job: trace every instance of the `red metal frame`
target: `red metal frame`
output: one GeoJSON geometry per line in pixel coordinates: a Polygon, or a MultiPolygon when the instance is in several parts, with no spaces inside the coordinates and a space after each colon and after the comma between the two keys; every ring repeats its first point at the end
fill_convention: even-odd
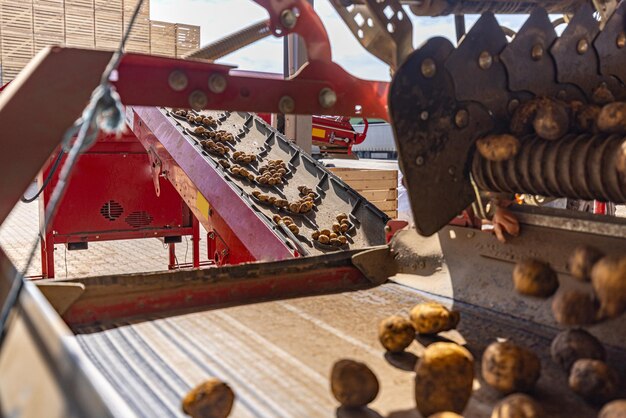
{"type": "MultiPolygon", "coordinates": [[[[75,168],[74,176],[66,191],[57,213],[41,242],[42,278],[54,278],[54,244],[72,244],[88,242],[145,238],[160,238],[193,235],[193,267],[199,267],[199,224],[171,184],[165,182],[158,195],[155,191],[150,158],[141,144],[131,132],[119,138],[102,136],[95,145],[80,157],[75,168]]],[[[58,179],[58,170],[39,198],[40,223],[43,223],[45,210],[58,179]]],[[[50,163],[39,177],[39,185],[48,176],[51,169],[50,163]]],[[[177,268],[177,263],[170,258],[169,269],[177,268]]],[[[170,251],[174,251],[174,244],[170,244],[170,251]]],[[[54,154],[51,161],[58,157],[54,154]]]]}

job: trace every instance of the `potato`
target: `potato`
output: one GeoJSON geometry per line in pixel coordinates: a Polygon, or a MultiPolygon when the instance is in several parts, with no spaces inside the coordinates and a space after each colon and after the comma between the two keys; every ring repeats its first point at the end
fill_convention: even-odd
{"type": "Polygon", "coordinates": [[[626,142],[625,140],[622,144],[620,149],[616,158],[616,167],[619,172],[621,172],[622,175],[626,176],[626,142]]]}
{"type": "Polygon", "coordinates": [[[463,418],[462,416],[453,412],[449,412],[447,411],[445,412],[440,412],[432,415],[427,418],[463,418]]]}
{"type": "Polygon", "coordinates": [[[313,240],[317,240],[320,236],[320,231],[316,231],[318,230],[314,231],[311,235],[311,237],[313,240]]]}
{"type": "Polygon", "coordinates": [[[460,320],[460,313],[457,311],[451,311],[441,304],[434,302],[425,302],[417,305],[412,308],[410,312],[410,319],[417,333],[422,334],[435,334],[453,329],[457,326],[460,320]]]}
{"type": "Polygon", "coordinates": [[[533,126],[538,136],[546,140],[556,140],[562,137],[568,132],[570,123],[568,112],[564,104],[550,99],[544,98],[539,104],[533,122],[533,126]]]}
{"type": "Polygon", "coordinates": [[[528,134],[532,132],[532,121],[536,114],[539,101],[539,97],[525,102],[519,105],[512,116],[509,128],[513,135],[519,136],[528,134]]]}
{"type": "Polygon", "coordinates": [[[503,161],[508,160],[515,156],[519,152],[520,146],[520,141],[514,136],[507,134],[499,134],[497,135],[491,135],[481,138],[476,141],[476,147],[481,156],[490,161],[503,161]]]}
{"type": "Polygon", "coordinates": [[[600,360],[588,359],[580,359],[575,362],[571,369],[569,379],[569,385],[572,390],[589,402],[600,404],[609,401],[616,395],[618,388],[618,378],[616,372],[610,368],[607,364],[600,360]]]}
{"type": "Polygon", "coordinates": [[[387,351],[396,353],[401,352],[409,346],[415,337],[415,331],[412,322],[400,316],[395,315],[387,318],[380,322],[378,332],[379,341],[387,351]]]}
{"type": "Polygon", "coordinates": [[[516,393],[508,396],[500,401],[495,407],[491,414],[491,418],[540,418],[544,416],[544,412],[537,402],[527,395],[519,393],[516,393]]]}
{"type": "Polygon", "coordinates": [[[568,265],[568,269],[573,277],[580,281],[590,281],[590,276],[593,265],[605,255],[601,251],[594,247],[584,245],[576,248],[569,258],[568,265]]]}
{"type": "Polygon", "coordinates": [[[603,106],[597,118],[597,126],[600,131],[606,133],[616,133],[621,134],[626,133],[626,103],[622,102],[615,102],[603,106]]]}
{"type": "Polygon", "coordinates": [[[547,263],[539,260],[530,258],[518,262],[513,271],[513,277],[514,287],[517,292],[523,295],[546,298],[555,293],[559,285],[556,273],[547,263]]]}
{"type": "Polygon", "coordinates": [[[338,235],[336,233],[332,232],[331,232],[329,236],[330,239],[337,239],[338,237],[338,235]]]}
{"type": "Polygon", "coordinates": [[[347,359],[343,359],[334,364],[331,373],[331,389],[334,396],[342,405],[349,407],[362,407],[373,401],[377,396],[379,389],[379,383],[377,378],[373,372],[363,363],[347,359]]]}
{"type": "Polygon", "coordinates": [[[330,241],[330,245],[336,246],[339,247],[342,245],[340,240],[336,238],[331,238],[330,241]]]}
{"type": "Polygon", "coordinates": [[[469,351],[463,347],[453,343],[438,342],[428,346],[416,365],[415,390],[415,396],[417,408],[424,417],[440,412],[448,411],[458,413],[462,413],[472,393],[474,374],[474,360],[469,351]]]}
{"type": "Polygon", "coordinates": [[[321,235],[324,235],[329,237],[331,233],[331,231],[327,229],[322,229],[320,232],[321,235]]]}
{"type": "Polygon", "coordinates": [[[341,245],[343,245],[347,244],[347,238],[345,236],[339,235],[337,239],[340,241],[341,245]]]}
{"type": "Polygon", "coordinates": [[[344,219],[348,219],[348,215],[345,213],[340,213],[336,215],[336,219],[339,223],[340,222],[344,219]]]}
{"type": "Polygon", "coordinates": [[[318,240],[321,244],[325,244],[328,245],[330,242],[330,238],[326,235],[320,235],[318,239],[318,240]]]}
{"type": "Polygon", "coordinates": [[[294,234],[297,235],[300,233],[298,226],[294,224],[289,224],[291,225],[288,225],[289,230],[294,234]]]}
{"type": "Polygon", "coordinates": [[[597,418],[626,418],[626,400],[617,400],[609,403],[604,406],[600,411],[597,418]]]}
{"type": "Polygon", "coordinates": [[[574,289],[558,292],[552,302],[552,310],[555,320],[562,325],[585,325],[595,323],[598,310],[598,306],[597,302],[592,295],[586,292],[574,289]]]}
{"type": "Polygon", "coordinates": [[[482,361],[482,372],[483,378],[487,384],[504,394],[516,392],[524,392],[532,389],[540,376],[541,366],[539,358],[532,352],[525,348],[516,345],[510,342],[506,341],[504,342],[495,342],[489,345],[483,354],[482,361]]]}
{"type": "Polygon", "coordinates": [[[234,402],[235,396],[231,388],[225,383],[217,379],[213,378],[199,385],[190,391],[184,398],[182,402],[182,411],[194,418],[226,418],[230,413],[234,402]]]}
{"type": "Polygon", "coordinates": [[[584,358],[600,360],[604,361],[606,357],[606,353],[602,344],[592,335],[583,329],[570,329],[561,332],[556,336],[551,345],[551,355],[554,362],[558,364],[567,372],[569,372],[574,362],[580,359],[584,358]]]}
{"type": "Polygon", "coordinates": [[[619,315],[626,310],[626,257],[604,257],[593,266],[591,274],[591,278],[594,291],[600,302],[600,308],[598,314],[598,318],[613,318],[619,315]]]}
{"type": "Polygon", "coordinates": [[[332,229],[335,233],[340,232],[340,224],[338,222],[334,222],[332,225],[332,229]]]}

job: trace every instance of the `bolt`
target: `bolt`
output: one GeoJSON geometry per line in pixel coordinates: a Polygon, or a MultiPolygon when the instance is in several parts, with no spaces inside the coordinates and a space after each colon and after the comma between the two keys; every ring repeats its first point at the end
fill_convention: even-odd
{"type": "Polygon", "coordinates": [[[297,14],[291,9],[286,9],[281,12],[280,17],[281,24],[286,28],[289,29],[293,29],[296,25],[298,18],[297,14]]]}
{"type": "Polygon", "coordinates": [[[626,46],[626,33],[622,32],[620,33],[619,33],[616,40],[616,44],[619,49],[625,48],[623,47],[626,46]]]}
{"type": "Polygon", "coordinates": [[[468,125],[469,121],[469,115],[467,111],[468,110],[462,109],[456,113],[455,118],[455,123],[458,128],[464,128],[468,125]]]}
{"type": "Polygon", "coordinates": [[[418,156],[415,161],[418,166],[422,166],[425,162],[425,160],[423,156],[418,156]]]}
{"type": "Polygon", "coordinates": [[[538,61],[542,58],[544,53],[544,49],[542,44],[535,44],[532,49],[531,52],[531,56],[534,61],[538,61]]]}
{"type": "Polygon", "coordinates": [[[589,47],[589,43],[586,39],[582,38],[584,39],[580,39],[577,45],[577,50],[578,54],[582,55],[584,54],[588,51],[589,47]]]}
{"type": "Polygon", "coordinates": [[[332,89],[328,88],[324,88],[320,91],[319,96],[319,102],[322,107],[327,109],[332,107],[336,104],[337,100],[337,96],[336,94],[332,89]]]}
{"type": "Polygon", "coordinates": [[[493,63],[493,59],[492,55],[488,52],[487,51],[483,51],[479,56],[478,63],[480,68],[484,70],[485,70],[489,69],[492,65],[493,63]]]}
{"type": "Polygon", "coordinates": [[[429,58],[427,58],[422,61],[421,69],[422,75],[426,78],[431,78],[435,76],[436,72],[436,65],[433,59],[429,58]]]}
{"type": "Polygon", "coordinates": [[[420,119],[424,121],[428,120],[429,116],[429,115],[428,111],[422,111],[420,114],[420,119]]]}
{"type": "Polygon", "coordinates": [[[185,73],[179,70],[175,70],[170,73],[168,80],[169,85],[173,90],[178,92],[184,90],[188,85],[188,79],[185,73]]]}
{"type": "Polygon", "coordinates": [[[384,230],[386,233],[390,233],[391,231],[391,227],[388,225],[387,224],[384,228],[384,230]]]}
{"type": "Polygon", "coordinates": [[[419,264],[418,265],[420,269],[424,269],[426,267],[426,263],[423,261],[419,261],[419,264]]]}
{"type": "Polygon", "coordinates": [[[278,108],[279,106],[279,111],[284,114],[289,114],[294,112],[295,108],[295,102],[293,98],[289,96],[282,96],[280,100],[279,101],[278,108]]]}
{"type": "Polygon", "coordinates": [[[507,108],[509,115],[512,115],[518,107],[520,103],[518,99],[511,99],[513,100],[509,101],[507,108]]]}
{"type": "Polygon", "coordinates": [[[206,107],[208,103],[208,99],[205,93],[199,90],[195,90],[190,94],[189,99],[189,103],[192,109],[196,110],[200,110],[206,107]]]}
{"type": "Polygon", "coordinates": [[[215,94],[219,94],[225,91],[227,84],[226,78],[221,74],[212,74],[209,79],[208,86],[210,91],[215,94]]]}

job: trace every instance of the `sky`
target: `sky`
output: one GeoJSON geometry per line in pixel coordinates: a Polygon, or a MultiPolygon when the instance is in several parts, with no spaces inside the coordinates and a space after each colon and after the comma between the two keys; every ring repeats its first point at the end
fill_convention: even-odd
{"type": "MultiPolygon", "coordinates": [[[[172,22],[191,24],[201,26],[201,45],[205,45],[239,29],[256,22],[267,19],[267,12],[251,0],[150,0],[151,19],[172,22]]],[[[329,35],[334,60],[349,72],[358,77],[371,80],[389,80],[389,70],[387,65],[370,54],[361,46],[336,12],[328,0],[315,0],[315,10],[321,18],[329,35]]],[[[219,63],[234,65],[243,70],[249,70],[282,73],[282,38],[269,37],[219,60],[219,63]]],[[[443,36],[453,40],[455,36],[453,17],[429,18],[417,18],[407,10],[407,15],[412,18],[415,48],[432,36],[443,36]]],[[[524,19],[516,16],[498,16],[500,23],[517,31],[524,19]]],[[[468,16],[467,23],[468,30],[476,20],[476,16],[468,16]]]]}

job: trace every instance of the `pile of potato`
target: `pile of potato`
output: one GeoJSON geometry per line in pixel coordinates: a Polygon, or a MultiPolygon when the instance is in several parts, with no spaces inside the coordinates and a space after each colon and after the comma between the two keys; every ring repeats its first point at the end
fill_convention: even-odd
{"type": "Polygon", "coordinates": [[[254,174],[253,174],[243,167],[237,164],[233,164],[230,168],[229,170],[233,175],[247,179],[251,181],[255,180],[254,179],[254,174]]]}
{"type": "MultiPolygon", "coordinates": [[[[183,111],[188,121],[193,124],[202,125],[209,128],[215,128],[219,125],[212,116],[208,116],[196,115],[191,112],[187,111],[183,111]]],[[[180,116],[184,115],[177,113],[178,111],[174,113],[180,116]]]]}
{"type": "Polygon", "coordinates": [[[298,186],[299,195],[303,197],[308,197],[312,199],[313,201],[317,196],[317,194],[310,188],[304,185],[298,186]]]}
{"type": "Polygon", "coordinates": [[[247,165],[251,163],[256,161],[257,159],[256,155],[252,154],[249,154],[241,151],[237,151],[232,154],[232,158],[238,163],[245,165],[247,165]]]}
{"type": "Polygon", "coordinates": [[[251,194],[253,196],[258,200],[269,205],[273,205],[275,207],[279,209],[285,208],[288,204],[288,201],[284,199],[278,198],[262,192],[258,190],[254,190],[251,194]]]}
{"type": "Polygon", "coordinates": [[[287,167],[283,160],[271,160],[262,165],[259,169],[260,175],[256,177],[257,183],[264,185],[268,185],[272,186],[283,183],[283,179],[287,171],[287,167]]]}
{"type": "Polygon", "coordinates": [[[173,112],[175,115],[186,118],[188,114],[190,114],[189,110],[185,109],[174,109],[173,112]]]}
{"type": "Polygon", "coordinates": [[[227,154],[229,150],[226,146],[222,145],[223,144],[216,143],[212,140],[208,139],[209,140],[204,140],[200,141],[200,143],[205,150],[212,153],[217,154],[222,156],[227,154]]]}
{"type": "Polygon", "coordinates": [[[332,232],[328,229],[324,229],[320,230],[317,230],[312,233],[311,237],[313,240],[325,245],[332,245],[338,247],[340,247],[347,244],[347,239],[345,236],[332,232]]]}
{"type": "Polygon", "coordinates": [[[303,213],[308,213],[316,206],[313,198],[307,197],[290,202],[288,206],[288,210],[294,214],[303,213]]]}
{"type": "Polygon", "coordinates": [[[231,163],[227,160],[223,159],[219,159],[218,162],[224,169],[229,169],[231,167],[231,163]]]}
{"type": "Polygon", "coordinates": [[[277,225],[283,224],[288,227],[291,232],[297,235],[299,234],[299,227],[296,225],[291,217],[287,216],[274,215],[273,220],[277,225]]]}

